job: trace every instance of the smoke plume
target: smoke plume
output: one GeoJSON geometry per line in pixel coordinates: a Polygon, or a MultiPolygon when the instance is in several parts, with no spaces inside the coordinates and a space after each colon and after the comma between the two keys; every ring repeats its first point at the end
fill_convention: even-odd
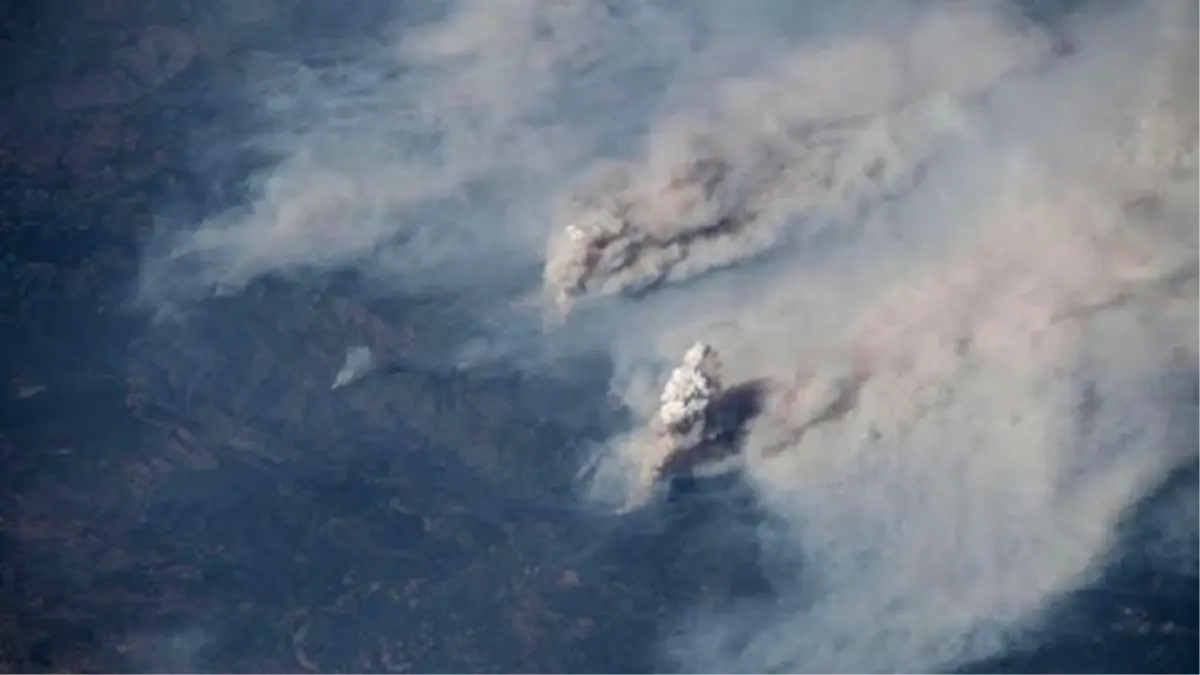
{"type": "MultiPolygon", "coordinates": [[[[323,66],[267,62],[247,80],[270,130],[258,142],[283,158],[251,181],[250,203],[171,237],[146,263],[142,297],[154,307],[238,290],[263,276],[355,266],[399,294],[431,286],[453,290],[499,316],[492,354],[512,353],[532,340],[513,325],[539,322],[526,298],[544,293],[560,300],[541,342],[559,347],[603,343],[618,365],[613,387],[636,413],[651,416],[667,369],[698,339],[717,347],[726,384],[766,382],[763,409],[746,430],[740,467],[764,508],[785,525],[761,536],[777,596],[770,602],[684,612],[662,650],[670,666],[701,671],[914,671],[952,667],[1022,640],[1051,604],[1116,556],[1114,528],[1172,468],[1196,456],[1197,22],[1195,2],[1168,0],[1087,5],[1047,23],[1003,1],[857,3],[462,0],[426,26],[401,26],[323,66]]],[[[637,480],[636,445],[621,437],[599,456],[591,496],[616,504],[637,480]]],[[[1193,565],[1194,547],[1164,546],[1163,564],[1193,565]]]]}

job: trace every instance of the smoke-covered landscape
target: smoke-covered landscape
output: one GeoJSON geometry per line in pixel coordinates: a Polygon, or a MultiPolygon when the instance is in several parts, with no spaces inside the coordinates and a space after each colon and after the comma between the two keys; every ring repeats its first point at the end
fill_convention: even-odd
{"type": "MultiPolygon", "coordinates": [[[[435,4],[371,2],[371,17],[336,35],[267,40],[286,11],[263,0],[210,10],[230,66],[206,89],[216,130],[189,137],[181,152],[203,198],[160,189],[115,305],[139,328],[120,358],[125,401],[166,426],[204,409],[178,444],[258,458],[217,478],[150,479],[129,520],[156,537],[218,512],[288,508],[289,498],[344,512],[386,503],[403,525],[362,514],[342,531],[279,528],[277,566],[310,565],[315,540],[339,539],[358,581],[376,587],[338,606],[364,632],[428,651],[401,657],[339,657],[348,628],[321,633],[327,660],[297,647],[290,662],[256,642],[231,661],[229,613],[128,630],[132,668],[150,669],[575,670],[721,672],[874,672],[1146,670],[1182,672],[1195,666],[1196,614],[1198,347],[1197,6],[1181,0],[1091,2],[695,0],[460,0],[435,4]],[[719,366],[719,386],[737,397],[736,427],[687,460],[663,459],[663,447],[668,375],[695,343],[719,366]],[[440,522],[456,523],[453,538],[402,554],[437,569],[435,549],[464,557],[459,570],[408,572],[409,583],[378,580],[400,572],[370,548],[433,541],[440,522]],[[498,615],[523,637],[493,649],[479,636],[498,615]],[[1152,649],[1103,636],[1127,629],[1165,644],[1152,649]],[[367,598],[396,583],[395,607],[376,609],[367,598]],[[1174,606],[1157,619],[1129,606],[1174,606]]],[[[229,563],[254,603],[295,603],[302,576],[265,601],[257,589],[272,574],[229,563]]],[[[322,612],[292,608],[286,622],[298,646],[322,612]]],[[[218,526],[204,547],[236,548],[218,526]]]]}

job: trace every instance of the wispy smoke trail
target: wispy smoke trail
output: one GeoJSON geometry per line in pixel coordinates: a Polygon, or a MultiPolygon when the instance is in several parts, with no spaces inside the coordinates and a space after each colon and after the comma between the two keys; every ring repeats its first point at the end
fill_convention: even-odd
{"type": "MultiPolygon", "coordinates": [[[[695,339],[716,345],[729,383],[767,381],[765,409],[748,430],[742,467],[764,506],[787,526],[762,538],[779,596],[772,602],[683,615],[663,655],[680,668],[718,671],[910,671],[944,668],[1000,650],[1113,555],[1115,526],[1172,467],[1195,456],[1197,144],[1196,3],[1172,0],[1081,10],[1049,30],[999,2],[826,3],[748,2],[730,17],[729,3],[480,0],[459,2],[439,22],[360,49],[325,70],[269,65],[252,82],[273,125],[267,143],[285,158],[256,182],[256,198],[244,209],[199,225],[148,262],[143,295],[151,303],[174,303],[302,267],[361,266],[403,291],[431,283],[471,295],[518,278],[529,265],[544,265],[545,292],[577,301],[549,341],[608,340],[631,408],[649,413],[660,374],[640,370],[647,357],[669,364],[695,339]]],[[[616,439],[597,470],[597,496],[606,500],[633,480],[627,439],[616,439]]],[[[517,323],[524,307],[515,296],[505,317],[517,323]]],[[[497,349],[518,337],[501,329],[497,349]]]]}

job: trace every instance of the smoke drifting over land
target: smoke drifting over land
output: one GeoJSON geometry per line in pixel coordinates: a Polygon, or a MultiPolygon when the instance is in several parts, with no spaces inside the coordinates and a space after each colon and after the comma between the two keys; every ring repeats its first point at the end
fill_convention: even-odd
{"type": "MultiPolygon", "coordinates": [[[[1113,557],[1114,527],[1172,468],[1196,456],[1197,22],[1195,2],[1165,0],[1082,8],[1050,29],[1000,2],[851,3],[462,0],[431,25],[404,28],[322,67],[270,63],[250,80],[271,130],[261,141],[284,158],[254,181],[254,200],[184,234],[147,262],[143,298],[167,306],[296,269],[358,266],[398,292],[433,286],[480,298],[543,265],[546,289],[528,288],[498,311],[511,324],[534,321],[524,297],[543,292],[581,300],[546,342],[601,341],[611,348],[630,407],[648,415],[661,383],[640,369],[648,356],[670,365],[696,339],[717,346],[727,383],[767,381],[765,409],[746,432],[744,471],[766,509],[786,525],[762,539],[779,597],[770,605],[708,609],[682,618],[663,655],[680,668],[718,671],[912,671],[948,667],[1001,649],[1055,600],[1113,557]],[[569,223],[604,236],[565,234],[569,223]]],[[[634,476],[627,439],[616,439],[600,461],[595,497],[606,501],[634,476]]],[[[1165,564],[1195,564],[1193,546],[1163,546],[1165,564]]],[[[501,355],[524,333],[504,328],[494,336],[501,355]]]]}

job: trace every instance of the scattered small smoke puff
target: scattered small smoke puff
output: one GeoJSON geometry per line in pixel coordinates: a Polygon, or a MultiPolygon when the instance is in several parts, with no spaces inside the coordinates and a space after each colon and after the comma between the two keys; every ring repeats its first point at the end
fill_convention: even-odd
{"type": "Polygon", "coordinates": [[[337,389],[348,385],[366,376],[374,365],[373,354],[369,347],[363,346],[357,346],[348,349],[343,364],[334,379],[331,389],[337,389]]]}
{"type": "Polygon", "coordinates": [[[924,166],[946,145],[967,133],[970,101],[1001,78],[1045,64],[1053,54],[1051,41],[1035,33],[1010,33],[999,16],[966,8],[928,18],[909,33],[896,32],[799,50],[769,78],[739,78],[718,88],[718,110],[710,115],[676,115],[652,132],[644,158],[601,165],[561,200],[556,219],[566,225],[550,239],[544,278],[559,312],[567,312],[578,298],[618,294],[639,294],[661,283],[684,280],[755,257],[793,238],[809,243],[836,228],[846,228],[863,221],[874,204],[912,190],[924,166]],[[934,54],[971,44],[994,50],[989,60],[972,69],[931,68],[934,54]],[[807,94],[833,85],[835,80],[850,91],[833,98],[807,94]]]}

